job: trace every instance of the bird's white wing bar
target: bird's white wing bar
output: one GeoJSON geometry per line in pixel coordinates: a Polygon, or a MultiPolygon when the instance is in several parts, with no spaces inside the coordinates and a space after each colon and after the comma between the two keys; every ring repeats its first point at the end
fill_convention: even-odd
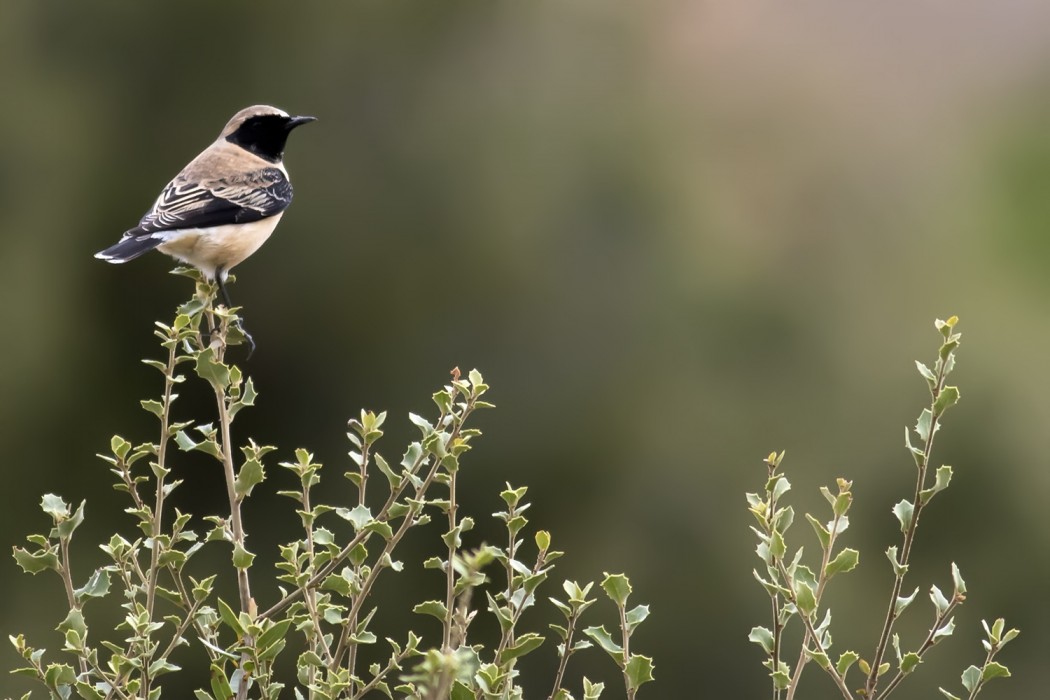
{"type": "Polygon", "coordinates": [[[135,236],[188,228],[202,228],[256,221],[281,212],[291,203],[292,187],[284,173],[279,168],[267,168],[235,178],[228,178],[207,182],[180,182],[177,178],[166,187],[149,212],[142,217],[138,226],[127,233],[135,236]]]}

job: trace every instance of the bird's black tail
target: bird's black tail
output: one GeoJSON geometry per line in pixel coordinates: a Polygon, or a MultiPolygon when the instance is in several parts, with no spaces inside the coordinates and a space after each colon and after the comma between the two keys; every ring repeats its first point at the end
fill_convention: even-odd
{"type": "Polygon", "coordinates": [[[163,243],[163,239],[155,238],[148,235],[127,235],[114,245],[95,254],[96,258],[112,263],[123,263],[138,257],[163,243]]]}

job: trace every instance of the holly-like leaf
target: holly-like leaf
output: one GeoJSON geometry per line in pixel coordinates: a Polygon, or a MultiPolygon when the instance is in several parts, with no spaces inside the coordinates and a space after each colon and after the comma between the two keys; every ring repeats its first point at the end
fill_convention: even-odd
{"type": "Polygon", "coordinates": [[[628,661],[624,670],[627,681],[628,690],[635,690],[646,683],[654,680],[653,675],[653,666],[651,657],[639,655],[632,655],[628,661]]]}
{"type": "Polygon", "coordinates": [[[934,485],[929,488],[920,491],[920,502],[924,505],[930,501],[935,494],[945,489],[949,486],[952,476],[952,467],[943,465],[938,468],[936,472],[934,485]]]}
{"type": "Polygon", "coordinates": [[[604,625],[599,627],[589,627],[583,630],[586,635],[592,639],[614,659],[618,664],[622,662],[623,652],[622,647],[613,640],[611,636],[605,629],[604,625]]]}
{"type": "Polygon", "coordinates": [[[518,637],[513,644],[507,647],[499,656],[499,662],[501,665],[527,654],[541,646],[545,640],[542,636],[534,633],[527,633],[518,637]]]}
{"type": "Polygon", "coordinates": [[[22,548],[13,547],[13,555],[17,564],[25,573],[36,574],[46,570],[51,570],[58,571],[60,567],[59,559],[57,553],[54,549],[44,549],[32,552],[22,548]]]}
{"type": "Polygon", "coordinates": [[[825,577],[830,578],[839,573],[845,573],[850,571],[857,566],[859,559],[859,551],[847,548],[840,551],[836,556],[825,568],[825,577]]]}
{"type": "Polygon", "coordinates": [[[248,458],[241,466],[237,474],[234,485],[235,493],[240,501],[249,496],[254,486],[262,482],[265,478],[265,474],[262,463],[258,459],[252,458],[248,458]]]}
{"type": "Polygon", "coordinates": [[[859,656],[856,652],[851,651],[847,651],[840,654],[838,661],[836,663],[836,669],[840,676],[845,676],[849,668],[858,660],[859,656]]]}
{"type": "Polygon", "coordinates": [[[70,514],[69,507],[61,497],[54,494],[45,494],[42,499],[41,504],[42,510],[57,521],[67,518],[70,514]]]}
{"type": "Polygon", "coordinates": [[[216,359],[214,350],[210,346],[198,354],[195,369],[198,376],[207,381],[216,389],[224,391],[231,383],[230,367],[216,359]]]}
{"type": "Polygon", "coordinates": [[[84,598],[89,597],[101,598],[108,594],[110,585],[110,581],[109,572],[104,569],[96,569],[90,577],[83,587],[74,590],[74,596],[79,601],[83,601],[84,598]]]}
{"type": "Polygon", "coordinates": [[[622,574],[610,574],[606,572],[605,577],[601,584],[601,586],[611,600],[616,603],[618,607],[623,607],[632,591],[630,583],[627,577],[622,574]]]}
{"type": "Polygon", "coordinates": [[[956,386],[946,386],[941,391],[937,399],[934,404],[933,410],[935,415],[939,417],[949,408],[955,405],[958,401],[960,397],[960,392],[956,386]]]}
{"type": "Polygon", "coordinates": [[[902,500],[893,507],[893,512],[901,524],[901,531],[906,532],[911,525],[914,511],[914,506],[908,500],[902,500]]]}
{"type": "Polygon", "coordinates": [[[444,621],[448,615],[448,610],[443,602],[433,600],[426,601],[413,607],[413,612],[417,614],[423,614],[433,616],[440,620],[444,621]]]}
{"type": "Polygon", "coordinates": [[[981,675],[982,682],[985,682],[993,678],[1006,677],[1010,677],[1011,674],[1008,668],[996,662],[993,661],[986,664],[983,669],[981,675]]]}
{"type": "Polygon", "coordinates": [[[751,631],[748,637],[749,641],[757,644],[762,647],[767,654],[771,654],[774,646],[774,635],[769,629],[759,626],[755,626],[751,631]]]}

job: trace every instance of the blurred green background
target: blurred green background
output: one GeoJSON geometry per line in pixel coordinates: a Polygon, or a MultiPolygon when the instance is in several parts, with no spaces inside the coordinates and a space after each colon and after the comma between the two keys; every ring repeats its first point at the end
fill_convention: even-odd
{"type": "MultiPolygon", "coordinates": [[[[455,365],[482,369],[499,408],[477,418],[485,435],[467,461],[461,488],[481,538],[496,539],[497,490],[506,482],[528,485],[532,520],[568,552],[554,576],[588,580],[624,570],[653,613],[631,648],[655,657],[657,682],[641,692],[647,698],[766,697],[767,680],[747,631],[767,620],[768,600],[750,575],[757,560],[743,493],[762,488],[764,454],[785,448],[796,508],[825,515],[817,486],[853,478],[856,501],[845,543],[862,551],[859,570],[829,589],[836,649],[871,653],[891,578],[883,551],[899,537],[890,506],[911,493],[914,470],[900,436],[927,400],[913,360],[931,361],[938,341],[932,320],[958,313],[964,338],[955,376],[964,397],[941,432],[935,459],[955,467],[955,481],[924,517],[908,586],[950,588],[949,563],[958,562],[972,595],[957,617],[957,632],[894,697],[928,698],[980,658],[979,619],[1001,616],[1024,631],[1002,656],[1016,678],[989,688],[988,698],[1036,698],[1050,650],[1047,360],[1050,275],[1050,5],[1016,0],[996,3],[684,2],[373,2],[341,3],[117,3],[5,2],[0,8],[0,298],[0,453],[5,483],[0,540],[11,546],[46,524],[36,505],[45,491],[89,502],[76,571],[82,579],[102,560],[96,541],[132,523],[96,454],[116,431],[136,442],[154,439],[154,421],[136,403],[160,392],[158,376],[137,360],[159,355],[150,329],[191,292],[160,254],[115,268],[90,257],[137,221],[161,188],[244,105],[267,102],[321,121],[293,134],[286,158],[298,194],[273,239],[241,267],[232,290],[260,347],[247,366],[261,394],[259,407],[238,417],[237,434],[281,447],[270,467],[272,491],[292,483],[274,464],[306,445],[331,469],[325,483],[331,500],[345,496],[345,421],[363,407],[391,411],[380,452],[396,458],[413,434],[404,415],[431,410],[429,397],[455,365]]],[[[0,633],[27,632],[36,644],[57,650],[62,590],[57,577],[25,577],[10,560],[0,566],[0,633]]],[[[251,548],[261,554],[255,594],[265,601],[275,590],[262,584],[279,534],[295,524],[287,501],[260,495],[246,509],[251,548]]],[[[380,626],[403,638],[403,608],[443,591],[442,577],[418,567],[382,580],[380,626]]],[[[220,512],[225,498],[218,470],[204,460],[182,458],[177,506],[201,515],[220,512]]],[[[547,646],[522,666],[529,697],[546,697],[554,652],[547,646]]],[[[914,647],[931,613],[924,592],[902,634],[914,647]]],[[[208,397],[186,389],[184,415],[210,419],[208,397]]],[[[614,680],[609,663],[595,655],[569,671],[614,680]]],[[[810,669],[805,698],[836,697],[829,682],[810,669]]],[[[0,694],[21,694],[30,686],[2,673],[0,694]]],[[[410,541],[406,559],[433,543],[423,532],[410,541]]],[[[800,523],[794,541],[816,551],[810,531],[800,523]]],[[[1,668],[17,664],[14,651],[0,651],[1,668]]]]}

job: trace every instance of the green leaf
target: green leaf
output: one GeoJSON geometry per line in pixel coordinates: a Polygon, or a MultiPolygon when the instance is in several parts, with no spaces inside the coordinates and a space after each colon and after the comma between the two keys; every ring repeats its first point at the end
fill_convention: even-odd
{"type": "Polygon", "coordinates": [[[76,681],[76,674],[74,670],[71,666],[64,664],[49,664],[46,669],[44,675],[44,681],[52,690],[61,686],[72,686],[76,681]]]}
{"type": "Polygon", "coordinates": [[[351,589],[350,582],[344,577],[338,574],[331,574],[324,579],[320,586],[321,590],[332,590],[345,597],[349,597],[351,593],[351,589]]]}
{"type": "Polygon", "coordinates": [[[274,624],[261,634],[256,643],[258,649],[266,649],[275,643],[284,639],[292,623],[291,619],[286,619],[274,624]]]}
{"type": "Polygon", "coordinates": [[[182,430],[177,430],[174,437],[176,444],[181,451],[191,451],[197,447],[198,443],[191,439],[186,432],[182,430]]]}
{"type": "Polygon", "coordinates": [[[114,435],[111,439],[111,451],[120,459],[124,459],[131,449],[133,445],[118,435],[114,435]]]}
{"type": "Polygon", "coordinates": [[[234,486],[235,492],[239,500],[242,500],[250,494],[254,486],[262,482],[265,477],[263,466],[260,461],[254,458],[248,458],[241,466],[237,474],[234,486]]]}
{"type": "Polygon", "coordinates": [[[377,467],[384,475],[387,479],[389,485],[392,490],[400,486],[401,481],[401,477],[395,474],[390,466],[384,458],[378,453],[373,453],[374,462],[377,467]]]}
{"type": "Polygon", "coordinates": [[[83,614],[79,609],[71,609],[62,622],[58,625],[56,629],[62,632],[74,631],[83,639],[87,634],[87,628],[83,614]]]}
{"type": "Polygon", "coordinates": [[[919,587],[916,587],[911,595],[906,597],[904,596],[898,596],[895,603],[895,615],[898,616],[912,603],[919,591],[919,587]]]}
{"type": "Polygon", "coordinates": [[[839,552],[831,562],[829,562],[824,571],[826,577],[830,578],[839,573],[845,573],[850,571],[857,566],[859,559],[859,551],[847,548],[839,552]]]}
{"type": "Polygon", "coordinates": [[[421,429],[423,435],[425,436],[434,431],[434,427],[423,417],[411,412],[408,415],[409,421],[421,429]]]}
{"type": "Polygon", "coordinates": [[[935,477],[935,484],[931,487],[920,491],[920,503],[924,505],[928,503],[935,494],[945,489],[949,486],[952,476],[952,467],[943,465],[937,469],[935,477]]]}
{"type": "Polygon", "coordinates": [[[949,700],[963,700],[955,695],[949,692],[942,688],[938,688],[942,695],[949,700]]]}
{"type": "Polygon", "coordinates": [[[508,508],[515,508],[527,491],[529,487],[519,487],[515,489],[508,483],[506,489],[500,493],[500,497],[504,500],[508,508]]]}
{"type": "MultiPolygon", "coordinates": [[[[451,689],[450,700],[475,700],[474,692],[461,682],[456,681],[451,689]]],[[[443,395],[443,392],[438,392],[443,395]]]]}
{"type": "Polygon", "coordinates": [[[384,539],[384,541],[389,541],[393,538],[394,534],[392,527],[386,522],[373,520],[367,524],[364,528],[365,531],[375,533],[384,539]]]}
{"type": "Polygon", "coordinates": [[[549,531],[539,530],[534,534],[534,540],[538,550],[544,552],[548,550],[551,542],[551,537],[549,531]]]}
{"type": "Polygon", "coordinates": [[[933,415],[929,409],[923,409],[917,421],[915,431],[924,443],[929,439],[933,421],[933,415]]]}
{"type": "Polygon", "coordinates": [[[225,391],[231,381],[229,366],[217,360],[213,349],[209,347],[198,353],[195,368],[196,373],[218,390],[225,391]]]}
{"type": "Polygon", "coordinates": [[[908,500],[902,500],[893,507],[893,512],[901,524],[901,531],[906,532],[911,525],[914,511],[914,507],[908,500]]]}
{"type": "Polygon", "coordinates": [[[935,319],[935,327],[942,335],[946,340],[951,334],[952,330],[959,320],[957,316],[953,315],[946,320],[935,319]]]}
{"type": "Polygon", "coordinates": [[[778,666],[777,670],[772,672],[769,674],[773,682],[774,687],[779,690],[784,690],[788,688],[790,684],[790,679],[789,668],[786,663],[782,662],[778,666]]]}
{"type": "Polygon", "coordinates": [[[901,575],[907,572],[908,566],[900,563],[898,556],[898,548],[895,546],[889,546],[886,551],[886,556],[890,561],[895,575],[901,575]]]}
{"type": "Polygon", "coordinates": [[[249,377],[245,382],[242,388],[240,397],[230,405],[229,412],[231,420],[240,410],[246,406],[254,406],[254,402],[258,395],[254,387],[253,380],[249,377]]]}
{"type": "Polygon", "coordinates": [[[74,590],[74,595],[77,600],[81,601],[86,597],[102,598],[109,593],[110,581],[109,572],[104,569],[96,569],[90,577],[83,587],[74,590]]]}
{"type": "Polygon", "coordinates": [[[336,510],[337,515],[350,522],[353,526],[355,532],[359,530],[373,519],[369,508],[363,504],[361,504],[352,509],[341,508],[336,510]]]}
{"type": "Polygon", "coordinates": [[[143,400],[139,402],[143,409],[161,419],[163,415],[163,406],[159,401],[153,400],[143,400]]]}
{"type": "Polygon", "coordinates": [[[858,660],[859,656],[856,652],[850,651],[841,653],[836,664],[836,669],[840,676],[845,676],[849,668],[858,660]]]}
{"type": "Polygon", "coordinates": [[[766,488],[767,492],[771,493],[774,502],[778,501],[784,494],[791,489],[791,485],[788,479],[781,474],[776,474],[767,483],[766,488]]]}
{"type": "Polygon", "coordinates": [[[359,542],[350,552],[348,557],[354,566],[359,566],[364,563],[368,556],[368,551],[366,546],[363,542],[359,542]]]}
{"type": "MultiPolygon", "coordinates": [[[[105,700],[105,695],[94,686],[86,682],[78,680],[75,685],[78,695],[85,700],[105,700]]],[[[28,692],[26,695],[22,696],[24,700],[30,697],[28,692]]]]}
{"type": "Polygon", "coordinates": [[[818,650],[813,650],[807,647],[804,647],[805,656],[809,659],[817,663],[821,668],[826,670],[831,667],[831,662],[826,653],[818,650]]]}
{"type": "Polygon", "coordinates": [[[783,559],[786,553],[786,543],[783,537],[779,531],[774,531],[771,536],[768,547],[770,555],[776,560],[783,559]]]}
{"type": "Polygon", "coordinates": [[[618,607],[624,607],[628,598],[632,591],[630,583],[627,577],[622,574],[610,574],[605,571],[605,578],[600,585],[612,601],[616,603],[618,607]]]}
{"type": "Polygon", "coordinates": [[[1008,668],[996,662],[992,661],[984,666],[981,675],[982,683],[994,678],[1005,677],[1010,677],[1011,674],[1008,668]]]}
{"type": "Polygon", "coordinates": [[[625,618],[628,631],[632,632],[650,615],[650,610],[648,605],[639,605],[626,613],[625,618]]]}
{"type": "Polygon", "coordinates": [[[244,546],[239,543],[235,543],[232,558],[232,562],[235,568],[242,570],[247,569],[252,565],[255,555],[247,550],[244,546]]]}
{"type": "Polygon", "coordinates": [[[422,447],[419,442],[412,442],[406,450],[400,465],[405,469],[410,471],[418,465],[424,455],[422,447]]]}
{"type": "Polygon", "coordinates": [[[939,418],[949,408],[955,405],[958,401],[960,397],[960,392],[956,386],[946,386],[941,391],[934,404],[933,410],[935,415],[939,418]]]}
{"type": "Polygon", "coordinates": [[[920,374],[931,386],[931,387],[935,385],[937,380],[935,374],[924,364],[922,362],[916,361],[916,365],[920,374]]]}
{"type": "Polygon", "coordinates": [[[164,674],[181,670],[181,668],[167,661],[165,658],[154,660],[149,667],[149,673],[151,677],[156,677],[164,674]]]}
{"type": "Polygon", "coordinates": [[[216,700],[229,700],[234,697],[234,693],[227,678],[223,669],[217,664],[211,665],[211,687],[213,695],[216,700]]]}
{"type": "Polygon", "coordinates": [[[486,592],[489,611],[495,615],[500,625],[502,631],[505,633],[513,627],[513,622],[511,618],[510,612],[507,608],[500,606],[490,593],[486,592]]]}
{"type": "Polygon", "coordinates": [[[242,626],[238,616],[221,598],[217,598],[216,600],[221,620],[235,633],[238,639],[243,638],[246,634],[247,630],[242,626]]]}
{"type": "Polygon", "coordinates": [[[76,511],[71,514],[68,518],[61,520],[57,522],[57,529],[59,537],[65,539],[70,538],[75,530],[84,521],[84,512],[87,501],[82,501],[76,511]]]}
{"type": "Polygon", "coordinates": [[[830,532],[815,518],[810,514],[806,512],[805,516],[812,526],[817,535],[819,541],[823,549],[827,549],[830,544],[830,532]]]}
{"type": "Polygon", "coordinates": [[[749,641],[757,644],[762,647],[767,654],[771,654],[774,647],[774,635],[769,629],[759,626],[755,626],[751,631],[748,637],[749,641]]]}
{"type": "Polygon", "coordinates": [[[417,614],[423,614],[433,616],[440,620],[444,621],[447,617],[448,611],[444,603],[439,601],[431,600],[415,605],[412,611],[417,614]]]}
{"type": "Polygon", "coordinates": [[[938,616],[943,615],[949,606],[949,602],[937,586],[933,584],[930,591],[930,597],[936,608],[938,616]]]}
{"type": "Polygon", "coordinates": [[[965,595],[967,591],[966,583],[961,576],[961,572],[956,564],[952,561],[951,568],[955,595],[965,595]]]}
{"type": "Polygon", "coordinates": [[[335,536],[333,532],[327,528],[319,527],[313,531],[313,540],[316,545],[325,546],[333,544],[335,541],[335,536]]]}
{"type": "Polygon", "coordinates": [[[838,494],[835,499],[834,503],[832,504],[834,515],[838,517],[844,516],[849,510],[852,500],[852,493],[848,492],[838,494]]]}
{"type": "Polygon", "coordinates": [[[908,652],[903,655],[900,661],[899,667],[901,672],[906,675],[911,673],[921,662],[921,657],[915,652],[908,652]]]}
{"type": "Polygon", "coordinates": [[[46,570],[60,571],[60,566],[58,555],[54,549],[48,549],[31,552],[19,547],[13,547],[13,555],[17,564],[25,573],[32,574],[36,574],[46,570]]]}
{"type": "Polygon", "coordinates": [[[632,655],[628,661],[624,670],[627,680],[627,685],[630,690],[635,690],[644,684],[653,680],[653,666],[651,657],[639,655],[632,655]]]}
{"type": "Polygon", "coordinates": [[[935,643],[939,642],[943,637],[951,636],[954,631],[954,618],[950,618],[948,622],[935,631],[932,637],[932,641],[935,643]]]}
{"type": "Polygon", "coordinates": [[[45,494],[42,499],[41,506],[42,510],[57,521],[67,518],[70,514],[69,507],[61,497],[53,494],[45,494]]]}
{"type": "Polygon", "coordinates": [[[583,687],[584,695],[583,700],[597,700],[603,691],[604,689],[604,683],[592,683],[585,677],[583,677],[583,687]]]}
{"type": "Polygon", "coordinates": [[[778,509],[774,517],[773,526],[781,534],[785,533],[789,528],[793,522],[794,515],[794,511],[793,507],[789,505],[778,509]]]}
{"type": "Polygon", "coordinates": [[[583,630],[586,635],[592,639],[614,659],[618,664],[622,662],[623,650],[621,646],[616,643],[602,625],[599,627],[589,627],[583,630]]]}
{"type": "Polygon", "coordinates": [[[796,585],[796,604],[800,612],[805,616],[809,617],[815,612],[817,603],[815,597],[814,589],[808,584],[803,582],[796,585]]]}
{"type": "Polygon", "coordinates": [[[534,633],[525,633],[516,639],[513,645],[508,646],[500,655],[498,662],[501,665],[527,654],[541,646],[545,640],[542,636],[534,633]]]}
{"type": "Polygon", "coordinates": [[[981,669],[974,665],[970,665],[963,673],[961,677],[961,683],[968,692],[972,693],[979,683],[981,678],[981,669]]]}

